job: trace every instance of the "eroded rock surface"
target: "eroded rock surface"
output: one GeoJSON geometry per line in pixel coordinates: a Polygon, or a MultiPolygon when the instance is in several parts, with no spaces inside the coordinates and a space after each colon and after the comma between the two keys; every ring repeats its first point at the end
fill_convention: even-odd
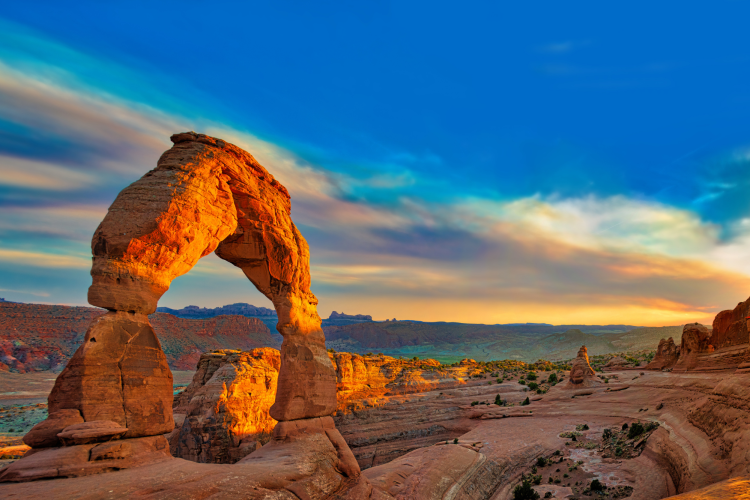
{"type": "Polygon", "coordinates": [[[714,320],[712,326],[711,344],[717,349],[748,343],[748,333],[746,316],[750,315],[750,297],[747,301],[741,302],[732,310],[726,310],[719,313],[714,320]]]}
{"type": "Polygon", "coordinates": [[[174,456],[201,463],[234,463],[267,442],[277,421],[270,416],[269,411],[275,399],[280,363],[279,350],[264,348],[247,352],[224,350],[202,355],[192,382],[184,391],[175,398],[175,421],[179,423],[170,437],[171,452],[174,456]]]}
{"type": "Polygon", "coordinates": [[[678,360],[680,352],[680,348],[677,347],[672,337],[660,340],[655,354],[653,360],[643,369],[652,370],[667,370],[672,369],[678,360]]]}
{"type": "MultiPolygon", "coordinates": [[[[269,413],[276,394],[280,364],[279,350],[267,348],[247,352],[228,350],[215,351],[202,355],[192,383],[175,398],[174,411],[177,426],[169,437],[173,456],[201,463],[234,463],[267,442],[276,423],[269,413]]],[[[329,353],[337,375],[338,422],[354,446],[355,455],[363,467],[389,460],[419,446],[424,439],[435,441],[456,435],[453,424],[442,425],[444,416],[428,417],[421,424],[411,421],[409,431],[417,444],[405,447],[403,443],[380,446],[380,452],[376,460],[368,439],[363,440],[356,436],[355,426],[361,422],[361,411],[389,405],[394,396],[460,387],[482,372],[476,362],[468,360],[458,366],[444,366],[434,360],[403,360],[385,356],[364,356],[348,353],[329,353]]],[[[387,427],[388,415],[394,411],[390,405],[388,410],[368,414],[369,425],[384,426],[378,433],[381,442],[396,441],[404,427],[387,427]]],[[[456,417],[451,411],[450,418],[456,417]]]]}
{"type": "Polygon", "coordinates": [[[576,358],[572,361],[570,373],[567,384],[565,386],[566,389],[576,389],[594,387],[603,383],[598,377],[590,365],[586,346],[582,346],[579,350],[576,358]]]}

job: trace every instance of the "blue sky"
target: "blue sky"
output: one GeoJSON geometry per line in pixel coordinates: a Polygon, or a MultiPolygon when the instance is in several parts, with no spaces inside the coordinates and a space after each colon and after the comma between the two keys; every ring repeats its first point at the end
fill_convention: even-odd
{"type": "MultiPolygon", "coordinates": [[[[412,319],[478,322],[513,322],[669,324],[704,320],[746,298],[750,289],[750,89],[750,56],[744,24],[750,9],[744,2],[576,3],[574,7],[550,1],[524,5],[393,2],[278,3],[127,2],[19,3],[4,6],[0,23],[0,296],[19,301],[85,304],[90,236],[118,191],[154,167],[172,132],[194,130],[222,137],[247,149],[291,190],[294,219],[311,245],[313,282],[323,316],[333,310],[412,319]]],[[[177,279],[161,303],[168,306],[213,305],[242,301],[267,305],[234,268],[210,255],[189,274],[177,279]]]]}

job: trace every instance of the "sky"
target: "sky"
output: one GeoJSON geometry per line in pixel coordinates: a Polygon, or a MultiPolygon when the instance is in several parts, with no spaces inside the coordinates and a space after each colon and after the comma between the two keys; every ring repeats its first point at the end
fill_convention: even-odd
{"type": "MultiPolygon", "coordinates": [[[[293,219],[310,244],[312,283],[323,318],[333,310],[385,318],[478,323],[544,322],[558,324],[672,325],[695,321],[709,323],[718,311],[732,308],[750,295],[750,46],[745,24],[750,12],[747,2],[471,2],[214,2],[7,2],[0,13],[0,296],[12,301],[85,305],[91,263],[90,238],[118,192],[156,166],[173,133],[192,130],[222,138],[249,151],[290,191],[293,219]]],[[[237,269],[211,254],[173,283],[159,305],[211,307],[238,302],[270,306],[237,269]]]]}

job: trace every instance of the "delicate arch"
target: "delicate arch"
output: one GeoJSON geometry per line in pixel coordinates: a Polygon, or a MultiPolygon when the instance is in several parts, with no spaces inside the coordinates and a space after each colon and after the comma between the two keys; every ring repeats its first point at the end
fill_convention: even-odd
{"type": "Polygon", "coordinates": [[[85,340],[55,384],[50,400],[50,410],[79,408],[85,420],[108,419],[129,426],[130,436],[158,434],[171,424],[171,376],[162,351],[146,316],[155,311],[159,300],[173,279],[188,272],[200,258],[212,252],[240,268],[259,290],[272,301],[278,314],[277,328],[283,337],[277,397],[270,413],[275,420],[284,421],[329,415],[336,409],[336,383],[316,308],[317,300],[310,290],[309,247],[290,218],[290,198],[287,190],[246,151],[219,139],[191,132],[172,135],[173,147],[162,155],[156,168],[120,192],[92,238],[92,282],[88,296],[90,304],[112,311],[90,326],[85,340]],[[126,395],[128,387],[142,388],[126,395]]]}

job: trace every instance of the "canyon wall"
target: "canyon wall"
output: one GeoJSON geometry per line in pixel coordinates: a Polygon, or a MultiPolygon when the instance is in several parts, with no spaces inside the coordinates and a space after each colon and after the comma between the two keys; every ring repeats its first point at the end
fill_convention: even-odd
{"type": "MultiPolygon", "coordinates": [[[[71,357],[81,342],[90,323],[106,312],[99,308],[2,302],[0,306],[0,371],[9,371],[21,373],[50,370],[59,371],[71,357]]],[[[164,313],[156,313],[149,316],[153,328],[162,346],[170,368],[176,370],[194,370],[202,352],[225,348],[248,350],[260,347],[278,347],[279,343],[272,336],[265,324],[259,319],[240,316],[220,316],[204,319],[183,319],[164,313]]]]}

